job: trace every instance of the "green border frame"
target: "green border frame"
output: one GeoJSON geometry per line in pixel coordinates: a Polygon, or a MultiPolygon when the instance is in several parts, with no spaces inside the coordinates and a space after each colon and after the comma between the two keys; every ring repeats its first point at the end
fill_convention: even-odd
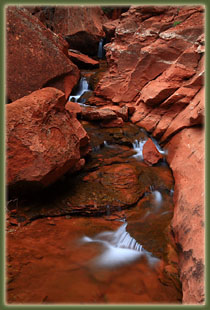
{"type": "Polygon", "coordinates": [[[2,78],[0,84],[1,89],[0,116],[0,140],[1,144],[0,161],[0,310],[13,309],[56,309],[106,309],[107,307],[111,309],[160,309],[164,308],[169,309],[173,308],[184,309],[210,309],[209,296],[208,292],[210,288],[209,283],[209,269],[208,265],[209,253],[209,248],[207,242],[207,237],[209,233],[209,227],[208,223],[209,219],[209,213],[208,209],[209,199],[208,189],[209,185],[209,166],[208,157],[209,145],[208,141],[209,133],[208,117],[209,113],[208,101],[209,95],[209,89],[207,89],[209,72],[208,71],[208,61],[209,51],[208,34],[210,10],[210,4],[208,0],[184,0],[186,1],[178,0],[173,1],[171,0],[166,1],[162,0],[130,0],[101,0],[97,1],[89,0],[69,0],[71,1],[64,0],[60,3],[54,0],[19,0],[21,1],[13,0],[9,1],[1,0],[0,5],[0,32],[2,40],[1,39],[0,59],[1,63],[0,68],[2,78]],[[171,304],[155,305],[97,305],[76,305],[72,304],[66,305],[58,304],[60,305],[6,305],[4,302],[4,295],[5,269],[4,265],[5,261],[5,199],[5,146],[5,111],[4,107],[5,101],[5,44],[5,28],[4,9],[5,5],[27,5],[25,4],[34,5],[76,5],[104,5],[102,6],[129,5],[188,5],[192,4],[197,5],[204,5],[206,9],[206,22],[205,26],[206,40],[206,72],[205,83],[206,87],[205,112],[205,140],[206,144],[205,151],[205,192],[206,196],[205,205],[205,222],[206,226],[205,233],[205,253],[206,271],[205,282],[206,300],[205,305],[175,305],[171,304]]]}

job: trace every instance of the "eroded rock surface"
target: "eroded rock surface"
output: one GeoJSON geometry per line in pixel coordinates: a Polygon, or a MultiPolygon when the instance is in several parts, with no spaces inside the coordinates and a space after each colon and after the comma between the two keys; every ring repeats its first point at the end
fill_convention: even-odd
{"type": "Polygon", "coordinates": [[[204,212],[204,134],[201,128],[194,128],[184,129],[173,137],[168,144],[168,160],[175,179],[175,191],[174,198],[175,204],[174,215],[172,225],[177,241],[181,248],[180,259],[180,273],[183,289],[183,302],[189,304],[203,303],[205,299],[204,290],[204,264],[205,266],[204,253],[205,242],[204,235],[204,220],[205,222],[204,212]]]}
{"type": "Polygon", "coordinates": [[[198,304],[204,302],[204,280],[203,275],[204,253],[204,177],[203,173],[204,157],[204,140],[203,136],[204,112],[204,57],[205,47],[204,24],[204,6],[183,6],[179,7],[167,6],[160,6],[156,7],[150,6],[134,6],[121,16],[119,23],[115,29],[115,36],[110,43],[105,46],[109,69],[97,85],[94,95],[106,98],[116,104],[133,106],[135,110],[131,118],[132,122],[144,128],[161,141],[163,145],[168,146],[169,154],[168,159],[175,178],[175,199],[176,205],[173,225],[177,243],[181,244],[180,256],[181,278],[183,285],[183,302],[187,304],[193,303],[198,304]]]}
{"type": "Polygon", "coordinates": [[[72,172],[79,169],[83,166],[85,161],[83,157],[89,152],[89,138],[83,127],[75,117],[70,117],[69,112],[65,110],[65,98],[64,93],[54,88],[44,88],[9,104],[6,111],[7,117],[7,184],[14,188],[20,186],[20,188],[30,186],[44,187],[54,182],[68,171],[72,172]]]}
{"type": "Polygon", "coordinates": [[[45,86],[52,86],[64,91],[67,97],[68,97],[72,89],[76,84],[79,78],[79,69],[67,58],[68,45],[64,39],[60,36],[55,34],[44,26],[36,17],[31,15],[28,10],[20,7],[13,7],[9,6],[6,11],[7,49],[7,97],[10,102],[18,99],[32,92],[45,86]]]}

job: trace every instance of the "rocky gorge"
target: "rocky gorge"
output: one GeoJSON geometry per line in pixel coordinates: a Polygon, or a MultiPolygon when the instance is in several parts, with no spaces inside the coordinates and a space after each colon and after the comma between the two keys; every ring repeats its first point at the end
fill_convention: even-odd
{"type": "Polygon", "coordinates": [[[205,67],[205,43],[204,20],[205,10],[203,6],[184,5],[180,6],[80,7],[33,7],[9,6],[6,10],[7,73],[6,176],[8,192],[6,217],[7,227],[7,302],[12,304],[37,303],[161,303],[205,304],[205,206],[204,173],[205,137],[204,133],[205,67]],[[102,267],[90,267],[85,263],[100,254],[102,245],[108,250],[99,256],[102,267]],[[74,241],[80,238],[83,242],[78,244],[74,241]],[[101,42],[102,53],[97,52],[101,42]],[[107,262],[113,266],[107,269],[107,262]],[[127,262],[121,261],[123,256],[127,262]]]}

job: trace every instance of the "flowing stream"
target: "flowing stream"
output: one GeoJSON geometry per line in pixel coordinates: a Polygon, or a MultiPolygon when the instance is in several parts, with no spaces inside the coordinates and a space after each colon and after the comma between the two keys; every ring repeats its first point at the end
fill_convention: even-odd
{"type": "Polygon", "coordinates": [[[74,91],[69,97],[69,101],[72,101],[77,102],[83,106],[86,100],[86,99],[82,97],[85,93],[90,91],[89,85],[87,79],[83,76],[82,78],[81,76],[79,83],[77,87],[74,91]]]}
{"type": "MultiPolygon", "coordinates": [[[[26,224],[9,232],[8,243],[10,249],[10,261],[16,268],[8,267],[8,273],[11,280],[8,285],[8,298],[11,303],[50,303],[91,304],[139,304],[180,303],[182,297],[178,271],[178,263],[176,251],[170,231],[170,224],[173,214],[173,191],[174,183],[172,174],[166,162],[150,166],[144,163],[142,149],[149,136],[144,130],[132,124],[126,122],[123,128],[100,128],[97,123],[82,122],[84,127],[90,136],[92,151],[86,159],[86,164],[83,170],[73,176],[68,175],[36,197],[31,202],[27,201],[17,211],[17,218],[23,218],[26,224]]],[[[81,78],[76,94],[70,96],[70,100],[74,97],[76,102],[88,88],[88,84],[85,78],[81,78]]],[[[156,140],[155,145],[160,153],[167,155],[167,151],[161,149],[156,140]]]]}

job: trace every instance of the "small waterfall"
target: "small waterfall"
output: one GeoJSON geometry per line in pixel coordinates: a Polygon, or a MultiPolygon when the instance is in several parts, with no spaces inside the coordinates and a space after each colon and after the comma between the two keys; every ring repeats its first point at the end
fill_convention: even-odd
{"type": "Polygon", "coordinates": [[[106,215],[109,216],[110,216],[111,212],[110,210],[110,206],[108,204],[106,207],[106,215]]]}
{"type": "Polygon", "coordinates": [[[150,188],[151,192],[147,194],[152,194],[154,200],[153,201],[151,204],[150,210],[147,211],[143,218],[145,220],[148,216],[152,214],[156,214],[159,211],[162,204],[163,200],[162,194],[157,190],[156,189],[155,191],[153,186],[150,186],[150,188]]]}
{"type": "Polygon", "coordinates": [[[134,141],[133,146],[134,149],[137,153],[134,155],[132,156],[138,159],[143,160],[143,147],[147,140],[147,139],[145,140],[139,140],[141,141],[136,140],[134,141]]]}
{"type": "Polygon", "coordinates": [[[170,196],[173,196],[174,194],[174,189],[171,189],[170,192],[170,196]]]}
{"type": "Polygon", "coordinates": [[[127,223],[122,224],[116,231],[112,232],[106,231],[108,232],[104,232],[97,234],[94,238],[90,238],[86,236],[82,238],[82,242],[92,242],[101,243],[104,247],[104,251],[101,255],[94,259],[93,264],[99,267],[113,267],[125,264],[134,261],[143,255],[146,255],[150,264],[152,265],[159,261],[158,259],[152,256],[152,254],[143,249],[142,245],[141,245],[126,231],[127,223]]]}
{"type": "Polygon", "coordinates": [[[104,147],[110,148],[114,148],[116,146],[108,144],[106,140],[105,139],[103,145],[104,143],[104,147]]]}
{"type": "Polygon", "coordinates": [[[82,105],[84,104],[85,100],[86,99],[82,100],[79,100],[80,98],[85,92],[90,91],[88,83],[85,77],[81,77],[77,91],[76,90],[75,94],[69,96],[69,101],[72,101],[77,102],[82,105]],[[81,102],[82,101],[84,102],[81,102]]]}
{"type": "Polygon", "coordinates": [[[98,52],[97,55],[99,59],[102,59],[104,56],[104,50],[103,45],[104,43],[104,39],[102,38],[99,42],[98,48],[98,52]]]}
{"type": "Polygon", "coordinates": [[[163,150],[158,143],[152,136],[151,139],[155,145],[159,153],[163,155],[167,155],[168,151],[167,153],[167,150],[163,150]]]}
{"type": "Polygon", "coordinates": [[[153,196],[155,200],[156,205],[159,207],[161,205],[163,198],[162,200],[162,196],[160,192],[156,190],[152,192],[153,196]]]}

